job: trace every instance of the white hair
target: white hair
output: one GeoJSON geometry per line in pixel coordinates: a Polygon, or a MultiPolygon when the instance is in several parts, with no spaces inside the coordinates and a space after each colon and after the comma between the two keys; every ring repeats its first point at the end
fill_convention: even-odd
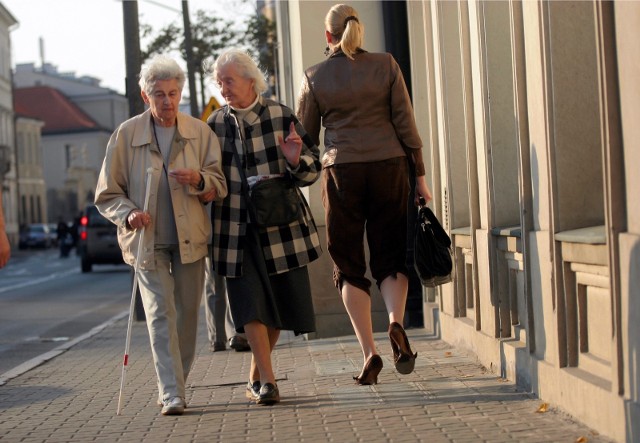
{"type": "Polygon", "coordinates": [[[142,91],[144,91],[148,96],[152,94],[156,81],[161,80],[169,80],[173,79],[177,80],[178,88],[182,91],[185,81],[185,75],[184,71],[177,63],[174,59],[164,55],[157,55],[148,62],[142,69],[139,76],[139,85],[142,91]]]}
{"type": "Polygon", "coordinates": [[[210,77],[215,83],[217,80],[218,72],[224,67],[232,64],[238,68],[240,75],[244,78],[254,80],[254,90],[258,96],[268,90],[268,86],[265,79],[265,75],[260,69],[258,65],[253,58],[244,51],[237,49],[228,49],[223,52],[215,61],[211,58],[204,61],[203,66],[206,72],[210,72],[210,77]]]}

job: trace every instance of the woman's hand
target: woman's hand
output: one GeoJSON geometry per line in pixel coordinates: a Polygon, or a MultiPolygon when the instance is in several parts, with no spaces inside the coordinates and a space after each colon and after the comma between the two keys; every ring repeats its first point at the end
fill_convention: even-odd
{"type": "Polygon", "coordinates": [[[198,194],[198,199],[203,203],[208,203],[212,201],[216,198],[217,194],[215,187],[208,192],[203,194],[198,194]]]}
{"type": "Polygon", "coordinates": [[[279,143],[283,153],[288,163],[292,168],[296,168],[298,166],[301,152],[302,148],[302,141],[300,137],[297,133],[295,129],[295,125],[293,121],[290,123],[289,134],[284,140],[280,135],[278,138],[279,143]]]}
{"type": "Polygon", "coordinates": [[[427,205],[432,199],[432,195],[430,190],[426,182],[425,176],[416,177],[415,196],[415,206],[419,206],[420,197],[424,198],[427,205]]]}
{"type": "Polygon", "coordinates": [[[148,226],[151,222],[151,218],[149,212],[144,212],[138,209],[135,209],[130,212],[127,218],[127,222],[132,229],[136,230],[148,226]]]}
{"type": "Polygon", "coordinates": [[[176,180],[179,184],[187,184],[196,187],[200,184],[202,177],[199,172],[199,171],[191,169],[185,168],[175,169],[169,171],[168,175],[176,180]]]}

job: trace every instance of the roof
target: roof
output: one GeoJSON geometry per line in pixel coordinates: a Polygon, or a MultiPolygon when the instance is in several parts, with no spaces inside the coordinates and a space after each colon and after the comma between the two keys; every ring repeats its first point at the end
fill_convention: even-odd
{"type": "Polygon", "coordinates": [[[19,23],[16,19],[6,7],[0,2],[0,18],[6,23],[7,27],[11,28],[13,26],[19,23]]]}
{"type": "Polygon", "coordinates": [[[46,123],[42,129],[42,135],[49,135],[65,133],[100,131],[105,130],[74,103],[57,89],[47,86],[32,86],[34,87],[18,88],[14,89],[14,109],[15,113],[22,116],[36,118],[46,123]]]}

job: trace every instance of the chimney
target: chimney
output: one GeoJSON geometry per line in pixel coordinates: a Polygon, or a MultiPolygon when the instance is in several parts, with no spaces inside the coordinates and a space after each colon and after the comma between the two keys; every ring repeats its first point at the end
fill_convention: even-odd
{"type": "Polygon", "coordinates": [[[44,67],[45,62],[44,47],[44,42],[43,37],[39,37],[39,51],[40,55],[41,67],[44,67]]]}

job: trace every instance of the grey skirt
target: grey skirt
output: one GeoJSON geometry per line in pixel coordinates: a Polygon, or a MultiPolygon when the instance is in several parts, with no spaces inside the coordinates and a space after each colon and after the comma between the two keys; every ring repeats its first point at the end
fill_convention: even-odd
{"type": "Polygon", "coordinates": [[[308,271],[306,266],[294,269],[287,272],[275,275],[268,275],[258,233],[255,226],[248,224],[245,240],[244,259],[242,265],[242,276],[234,278],[226,277],[229,304],[235,327],[237,332],[243,333],[245,324],[257,320],[269,327],[293,331],[296,335],[315,331],[315,316],[312,301],[308,271]]]}

